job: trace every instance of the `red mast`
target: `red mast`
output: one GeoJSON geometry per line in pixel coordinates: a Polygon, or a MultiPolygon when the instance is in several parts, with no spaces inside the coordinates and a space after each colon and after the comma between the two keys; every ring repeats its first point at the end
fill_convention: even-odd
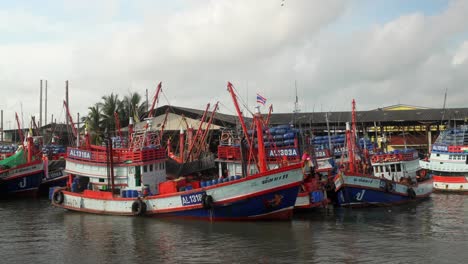
{"type": "MultiPolygon", "coordinates": [[[[228,82],[227,86],[228,90],[232,97],[235,108],[244,133],[245,139],[252,150],[253,147],[252,142],[250,139],[246,125],[239,107],[232,83],[228,82]]],[[[265,171],[262,169],[265,169],[266,165],[264,148],[263,137],[263,131],[264,130],[260,129],[260,135],[258,132],[258,124],[256,124],[257,126],[258,147],[259,151],[259,160],[261,160],[256,163],[257,167],[260,172],[265,171]],[[260,142],[261,140],[262,148],[260,148],[260,147],[260,142]],[[264,168],[263,165],[259,165],[264,162],[264,168]],[[260,155],[261,153],[264,155],[260,155]]],[[[254,122],[256,121],[255,114],[254,116],[254,122]]],[[[259,127],[262,127],[261,123],[259,127]]]]}
{"type": "Polygon", "coordinates": [[[24,144],[24,135],[22,130],[21,127],[18,115],[19,114],[15,113],[15,116],[18,128],[18,132],[20,139],[21,144],[24,144]]]}
{"type": "Polygon", "coordinates": [[[117,130],[118,135],[121,139],[122,137],[120,122],[119,117],[117,112],[114,112],[115,125],[117,130]]]}
{"type": "Polygon", "coordinates": [[[263,138],[263,124],[262,117],[260,113],[259,107],[257,107],[257,111],[258,111],[254,116],[254,120],[256,127],[257,133],[258,149],[257,147],[258,153],[258,162],[259,172],[262,173],[266,171],[267,171],[266,157],[265,152],[265,148],[263,138]]]}
{"type": "Polygon", "coordinates": [[[155,96],[154,96],[152,104],[148,117],[149,118],[153,117],[153,114],[155,106],[156,103],[160,92],[162,87],[162,82],[160,82],[157,87],[157,90],[155,96]]]}
{"type": "Polygon", "coordinates": [[[249,137],[247,128],[238,104],[236,96],[234,92],[232,83],[228,82],[227,86],[228,90],[230,93],[233,100],[234,105],[236,109],[237,115],[238,113],[239,120],[241,124],[244,133],[245,139],[246,139],[249,146],[252,146],[251,142],[249,137]]]}
{"type": "Polygon", "coordinates": [[[208,103],[205,110],[204,114],[203,114],[201,119],[200,124],[197,131],[196,131],[195,135],[191,140],[188,151],[186,160],[189,160],[193,149],[195,144],[198,142],[200,136],[201,138],[202,134],[202,126],[205,121],[208,110],[209,110],[210,104],[208,103]]]}
{"type": "Polygon", "coordinates": [[[207,144],[204,144],[210,128],[217,110],[219,102],[217,102],[214,107],[214,109],[213,109],[209,120],[206,126],[206,128],[200,140],[199,141],[199,148],[195,153],[195,159],[197,159],[201,153],[202,149],[202,144],[205,145],[207,144]]]}
{"type": "Polygon", "coordinates": [[[73,134],[77,139],[79,137],[78,132],[73,121],[73,119],[71,115],[67,104],[65,100],[64,99],[63,103],[66,110],[66,113],[71,125],[72,130],[73,134]]]}
{"type": "Polygon", "coordinates": [[[352,119],[351,128],[350,130],[349,123],[346,124],[346,139],[348,143],[348,155],[349,171],[353,173],[357,171],[355,167],[356,163],[355,157],[356,143],[356,120],[355,105],[355,101],[353,98],[352,103],[352,119]]]}

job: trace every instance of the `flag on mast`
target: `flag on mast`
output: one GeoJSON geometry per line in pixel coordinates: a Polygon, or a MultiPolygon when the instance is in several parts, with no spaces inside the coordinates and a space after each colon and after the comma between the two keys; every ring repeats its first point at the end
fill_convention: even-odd
{"type": "Polygon", "coordinates": [[[261,104],[264,105],[266,104],[267,99],[259,94],[257,92],[256,102],[261,104]]]}

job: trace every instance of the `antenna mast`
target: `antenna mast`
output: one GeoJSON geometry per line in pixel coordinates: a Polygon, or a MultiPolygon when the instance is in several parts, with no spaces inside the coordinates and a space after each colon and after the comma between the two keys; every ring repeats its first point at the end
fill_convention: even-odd
{"type": "Polygon", "coordinates": [[[442,115],[441,124],[442,126],[444,119],[445,115],[446,105],[447,92],[448,88],[446,88],[444,97],[443,106],[443,111],[442,115]]]}

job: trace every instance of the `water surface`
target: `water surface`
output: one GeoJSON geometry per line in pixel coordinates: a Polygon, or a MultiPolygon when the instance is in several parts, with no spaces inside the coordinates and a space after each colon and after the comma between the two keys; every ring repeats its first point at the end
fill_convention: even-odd
{"type": "Polygon", "coordinates": [[[0,200],[0,263],[80,263],[262,263],[465,263],[468,258],[468,196],[459,195],[433,194],[431,199],[415,204],[386,208],[358,209],[330,209],[296,214],[292,222],[218,222],[212,223],[204,221],[104,216],[72,212],[52,207],[46,199],[30,200],[0,200]]]}

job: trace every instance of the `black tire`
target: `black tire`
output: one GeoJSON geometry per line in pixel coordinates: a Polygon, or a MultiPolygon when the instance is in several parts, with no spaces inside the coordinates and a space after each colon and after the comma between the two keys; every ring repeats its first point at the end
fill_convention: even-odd
{"type": "Polygon", "coordinates": [[[414,199],[416,198],[416,194],[413,188],[409,187],[411,188],[408,188],[407,192],[410,199],[414,199]]]}
{"type": "Polygon", "coordinates": [[[203,194],[202,197],[202,205],[204,209],[212,209],[213,207],[213,205],[214,201],[212,196],[211,195],[203,194]]]}
{"type": "Polygon", "coordinates": [[[53,198],[53,202],[56,204],[62,204],[64,200],[64,195],[62,191],[56,191],[55,193],[54,191],[53,198]]]}
{"type": "Polygon", "coordinates": [[[385,191],[388,192],[392,192],[393,190],[393,184],[390,182],[386,182],[385,187],[385,191]]]}
{"type": "Polygon", "coordinates": [[[132,205],[132,213],[135,215],[140,216],[145,214],[146,212],[147,206],[146,208],[146,203],[145,203],[140,199],[138,199],[134,201],[132,205]]]}

